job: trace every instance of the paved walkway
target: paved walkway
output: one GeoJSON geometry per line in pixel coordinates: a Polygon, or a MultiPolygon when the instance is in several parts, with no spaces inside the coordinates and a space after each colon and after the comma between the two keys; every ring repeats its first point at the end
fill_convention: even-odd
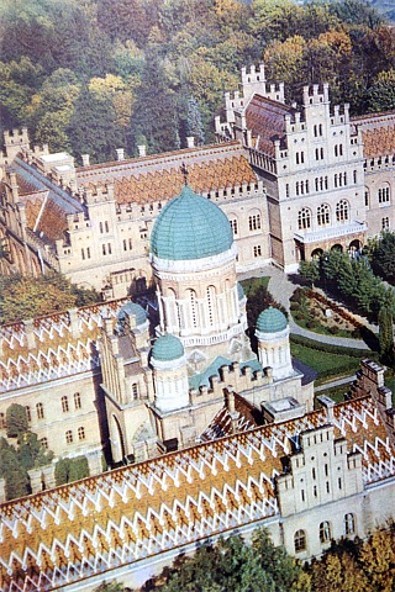
{"type": "Polygon", "coordinates": [[[315,393],[318,393],[326,390],[332,388],[344,385],[348,385],[352,383],[356,379],[356,375],[352,375],[341,379],[336,380],[323,384],[319,386],[315,386],[314,389],[315,393]]]}
{"type": "MultiPolygon", "coordinates": [[[[253,274],[256,277],[269,276],[270,279],[268,288],[275,300],[285,307],[289,314],[289,323],[291,333],[305,337],[309,339],[336,346],[360,349],[363,351],[370,351],[369,346],[361,339],[345,338],[334,336],[322,335],[299,326],[293,319],[290,313],[290,298],[294,291],[299,285],[296,280],[294,283],[291,278],[283,273],[283,271],[273,266],[267,266],[253,274]]],[[[371,330],[377,331],[377,328],[368,324],[364,319],[357,318],[362,322],[371,330]]],[[[243,279],[251,276],[251,274],[242,274],[239,279],[243,279]]]]}

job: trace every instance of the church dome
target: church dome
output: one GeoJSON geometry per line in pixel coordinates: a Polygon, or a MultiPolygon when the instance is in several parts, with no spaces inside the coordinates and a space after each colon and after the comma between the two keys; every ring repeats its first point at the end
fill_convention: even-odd
{"type": "Polygon", "coordinates": [[[132,314],[135,318],[136,322],[136,326],[143,324],[147,321],[147,314],[143,307],[136,303],[130,301],[123,305],[119,311],[117,317],[118,322],[121,323],[124,321],[126,314],[131,316],[132,314]]]}
{"type": "Polygon", "coordinates": [[[176,337],[170,334],[166,334],[157,338],[154,344],[152,352],[152,356],[155,360],[162,361],[172,361],[181,358],[184,354],[184,348],[180,340],[176,337]]]}
{"type": "Polygon", "coordinates": [[[230,249],[233,242],[232,231],[227,217],[219,207],[207,199],[193,192],[190,187],[184,186],[179,196],[170,201],[162,211],[155,223],[151,237],[151,253],[159,258],[172,261],[201,259],[219,254],[230,249]]]}
{"type": "Polygon", "coordinates": [[[261,312],[258,318],[256,327],[258,332],[265,333],[274,333],[282,331],[287,327],[288,323],[286,316],[278,309],[271,306],[262,312],[261,312]]]}

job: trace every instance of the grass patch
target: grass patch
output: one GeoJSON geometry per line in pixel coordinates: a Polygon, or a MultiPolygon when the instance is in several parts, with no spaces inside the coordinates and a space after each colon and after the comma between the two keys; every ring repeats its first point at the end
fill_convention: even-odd
{"type": "Polygon", "coordinates": [[[346,395],[350,389],[351,383],[346,384],[339,386],[330,388],[320,391],[316,395],[317,397],[323,395],[327,396],[334,400],[336,403],[343,402],[346,395]]]}
{"type": "Polygon", "coordinates": [[[250,278],[243,280],[240,282],[243,288],[245,295],[248,297],[249,294],[254,293],[261,287],[263,287],[267,289],[269,284],[270,278],[269,276],[265,276],[258,278],[250,278]]]}
{"type": "Polygon", "coordinates": [[[310,367],[318,373],[316,384],[321,384],[326,381],[355,373],[360,368],[360,361],[363,357],[363,352],[361,352],[361,359],[351,355],[347,355],[346,348],[339,348],[339,353],[334,353],[317,349],[316,344],[314,349],[299,343],[291,342],[291,352],[293,356],[310,367]]]}

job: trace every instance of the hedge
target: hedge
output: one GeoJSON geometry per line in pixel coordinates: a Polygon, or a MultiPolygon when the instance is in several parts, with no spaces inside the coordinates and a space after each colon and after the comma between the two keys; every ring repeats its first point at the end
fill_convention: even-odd
{"type": "Polygon", "coordinates": [[[311,349],[319,351],[341,355],[341,354],[346,355],[360,359],[364,357],[367,357],[375,359],[377,356],[375,352],[370,351],[363,349],[343,347],[325,343],[318,341],[312,340],[301,335],[291,334],[290,339],[293,343],[305,346],[311,349]]]}

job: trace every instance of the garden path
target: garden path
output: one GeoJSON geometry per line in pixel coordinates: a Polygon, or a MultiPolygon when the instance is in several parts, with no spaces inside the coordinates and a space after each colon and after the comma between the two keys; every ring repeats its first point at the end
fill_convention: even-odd
{"type": "MultiPolygon", "coordinates": [[[[264,276],[270,277],[269,286],[269,290],[275,300],[284,306],[290,314],[289,302],[291,295],[298,286],[297,280],[294,281],[281,270],[273,266],[265,266],[256,272],[253,276],[260,277],[264,276]]],[[[346,338],[342,337],[322,335],[301,327],[297,325],[289,313],[289,323],[291,333],[305,337],[309,339],[332,345],[351,348],[360,349],[366,351],[370,351],[369,346],[361,339],[346,338]]],[[[245,279],[252,274],[242,274],[238,279],[245,279]]],[[[371,329],[377,329],[367,324],[364,319],[359,319],[371,329]]]]}

